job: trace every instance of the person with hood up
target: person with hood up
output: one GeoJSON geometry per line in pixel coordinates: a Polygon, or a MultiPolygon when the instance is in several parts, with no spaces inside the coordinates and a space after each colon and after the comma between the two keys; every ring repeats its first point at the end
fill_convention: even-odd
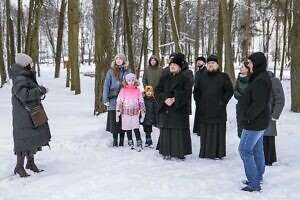
{"type": "Polygon", "coordinates": [[[158,103],[158,109],[160,128],[160,134],[158,143],[157,148],[159,151],[159,153],[163,155],[163,158],[168,160],[174,157],[183,160],[185,159],[185,155],[191,154],[192,152],[190,131],[189,130],[189,109],[188,105],[189,97],[191,96],[192,86],[188,78],[181,73],[182,68],[184,64],[184,61],[180,55],[176,54],[171,60],[169,66],[170,72],[163,76],[161,78],[158,85],[155,89],[154,94],[156,99],[158,103]]]}
{"type": "Polygon", "coordinates": [[[51,135],[49,126],[47,122],[37,127],[33,123],[30,113],[32,109],[37,106],[42,106],[41,101],[44,99],[48,89],[38,84],[36,77],[36,72],[32,71],[32,59],[29,55],[22,53],[18,53],[15,58],[16,63],[10,69],[9,73],[13,83],[12,90],[12,95],[11,99],[12,103],[13,127],[14,151],[17,157],[17,164],[13,172],[21,177],[31,176],[24,170],[24,164],[25,156],[27,160],[26,168],[36,173],[43,171],[36,166],[34,156],[38,151],[41,151],[43,146],[49,146],[51,135]]]}
{"type": "Polygon", "coordinates": [[[263,176],[265,169],[265,162],[263,146],[263,135],[270,122],[270,108],[269,104],[272,87],[270,78],[266,70],[267,68],[267,61],[265,55],[261,52],[252,53],[248,58],[249,66],[251,73],[248,85],[244,91],[240,99],[240,104],[241,120],[243,128],[238,150],[244,165],[244,168],[247,180],[243,182],[247,185],[240,190],[251,192],[261,190],[261,183],[263,180],[263,176]]]}
{"type": "Polygon", "coordinates": [[[144,87],[148,85],[152,86],[154,89],[158,84],[159,80],[162,74],[163,69],[160,67],[159,63],[159,59],[154,55],[152,55],[149,60],[148,64],[149,64],[144,71],[143,77],[142,79],[143,85],[144,87]]]}
{"type": "Polygon", "coordinates": [[[104,104],[107,108],[108,112],[107,118],[106,131],[111,132],[113,136],[113,147],[124,146],[124,137],[125,133],[121,129],[121,121],[120,119],[117,123],[116,120],[116,100],[122,86],[122,82],[125,80],[125,76],[131,72],[132,71],[128,68],[128,64],[125,55],[121,53],[120,53],[115,56],[114,60],[111,64],[111,66],[107,72],[106,75],[104,82],[103,91],[103,100],[104,104]],[[118,143],[118,135],[120,135],[119,145],[118,143]]]}

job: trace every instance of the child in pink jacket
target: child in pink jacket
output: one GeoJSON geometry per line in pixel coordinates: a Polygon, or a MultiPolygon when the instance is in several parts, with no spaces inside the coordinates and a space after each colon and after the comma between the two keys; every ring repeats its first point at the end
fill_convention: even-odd
{"type": "Polygon", "coordinates": [[[128,140],[128,144],[132,150],[134,148],[134,144],[132,138],[132,129],[134,132],[136,137],[137,145],[137,151],[141,151],[142,147],[142,142],[140,132],[139,130],[140,122],[142,123],[144,119],[145,113],[145,106],[141,91],[138,87],[138,82],[134,73],[130,73],[125,76],[124,87],[121,89],[117,99],[116,112],[116,121],[118,122],[121,114],[121,120],[122,128],[127,134],[128,140]],[[141,113],[141,118],[139,117],[141,113]]]}

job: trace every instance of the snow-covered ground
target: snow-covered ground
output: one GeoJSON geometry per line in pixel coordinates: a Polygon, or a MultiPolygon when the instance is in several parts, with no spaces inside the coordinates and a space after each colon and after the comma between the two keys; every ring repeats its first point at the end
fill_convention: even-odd
{"type": "MultiPolygon", "coordinates": [[[[45,148],[35,156],[39,167],[46,171],[39,174],[30,173],[30,178],[20,178],[16,176],[12,176],[0,181],[0,200],[34,199],[57,200],[68,200],[131,199],[219,199],[300,199],[300,153],[299,149],[300,143],[300,114],[290,112],[290,81],[283,81],[286,98],[286,105],[278,124],[278,131],[279,135],[276,139],[278,163],[271,167],[266,167],[262,193],[250,193],[240,191],[241,185],[240,181],[245,178],[242,164],[237,151],[239,140],[236,132],[235,109],[236,100],[232,98],[228,106],[227,139],[227,157],[221,160],[198,159],[200,144],[199,137],[192,135],[193,153],[184,161],[173,160],[169,161],[163,160],[155,149],[145,149],[140,152],[132,151],[126,146],[122,148],[111,148],[112,136],[105,131],[106,119],[106,113],[97,117],[93,116],[94,94],[94,79],[86,76],[81,76],[82,94],[76,96],[65,87],[65,71],[62,71],[62,77],[58,79],[53,78],[53,66],[42,66],[39,83],[49,87],[50,91],[44,103],[49,119],[52,136],[51,149],[45,148]]],[[[6,85],[0,91],[0,179],[12,174],[17,159],[13,153],[11,104],[10,99],[10,91],[11,85],[6,85]]],[[[93,71],[93,67],[83,66],[80,71],[93,71]]],[[[153,135],[156,144],[159,131],[155,129],[153,135]]],[[[193,123],[193,119],[191,115],[191,128],[193,123]]]]}

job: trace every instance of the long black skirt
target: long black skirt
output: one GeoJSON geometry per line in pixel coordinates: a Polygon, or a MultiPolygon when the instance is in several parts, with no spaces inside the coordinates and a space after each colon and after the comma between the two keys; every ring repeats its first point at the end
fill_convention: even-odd
{"type": "Polygon", "coordinates": [[[185,155],[192,154],[192,149],[190,131],[189,129],[182,129],[164,128],[160,128],[160,134],[158,144],[156,149],[160,151],[158,152],[164,156],[169,156],[178,158],[182,159],[185,155]]]}
{"type": "Polygon", "coordinates": [[[212,159],[225,157],[226,155],[226,123],[222,123],[210,124],[201,123],[200,122],[199,127],[201,133],[200,144],[201,144],[199,157],[202,158],[208,158],[212,159]]]}
{"type": "Polygon", "coordinates": [[[272,166],[273,163],[276,162],[277,162],[276,150],[275,143],[275,136],[264,136],[263,139],[264,150],[265,160],[265,165],[272,166]]]}
{"type": "Polygon", "coordinates": [[[121,133],[122,132],[121,127],[121,117],[119,121],[120,122],[116,122],[116,111],[114,110],[110,110],[109,112],[108,110],[107,118],[106,131],[111,132],[113,134],[121,133]]]}

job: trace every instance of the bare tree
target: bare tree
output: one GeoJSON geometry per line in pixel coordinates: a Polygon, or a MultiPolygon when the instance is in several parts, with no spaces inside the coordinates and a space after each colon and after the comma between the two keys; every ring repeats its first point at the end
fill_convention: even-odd
{"type": "Polygon", "coordinates": [[[69,0],[68,3],[68,31],[69,29],[68,35],[68,39],[69,59],[69,63],[71,70],[71,91],[75,90],[75,95],[79,94],[81,93],[80,82],[79,70],[78,53],[78,44],[79,24],[79,1],[77,0],[69,0]]]}
{"type": "Polygon", "coordinates": [[[105,111],[105,107],[102,101],[102,95],[104,82],[106,73],[110,65],[111,60],[113,51],[112,28],[111,20],[110,7],[109,0],[104,0],[100,1],[96,0],[93,0],[93,13],[95,32],[95,46],[96,50],[95,55],[96,66],[95,89],[94,115],[97,115],[105,111]]]}
{"type": "Polygon", "coordinates": [[[55,73],[54,77],[57,78],[59,77],[60,73],[60,67],[62,51],[62,43],[63,37],[64,23],[64,19],[66,7],[67,3],[66,0],[62,0],[61,2],[60,13],[58,23],[58,29],[57,40],[56,47],[55,64],[55,73]]]}
{"type": "Polygon", "coordinates": [[[4,59],[3,54],[4,54],[3,50],[2,29],[2,21],[1,14],[2,14],[0,10],[0,80],[1,78],[0,87],[2,87],[6,82],[7,77],[6,73],[4,59]]]}
{"type": "Polygon", "coordinates": [[[172,28],[173,41],[174,41],[175,46],[175,50],[176,52],[180,52],[181,51],[179,43],[179,34],[177,26],[174,15],[174,12],[173,12],[171,0],[166,0],[168,11],[169,16],[172,28]]]}
{"type": "Polygon", "coordinates": [[[153,0],[153,10],[152,27],[153,43],[153,54],[159,57],[159,10],[158,12],[159,6],[159,1],[157,0],[153,0]]]}
{"type": "Polygon", "coordinates": [[[299,55],[300,49],[300,34],[299,36],[300,30],[300,20],[299,22],[300,16],[300,5],[298,1],[294,0],[293,3],[293,23],[291,33],[291,69],[290,73],[291,79],[291,110],[294,112],[300,112],[300,92],[299,94],[300,88],[300,59],[299,55]]]}

